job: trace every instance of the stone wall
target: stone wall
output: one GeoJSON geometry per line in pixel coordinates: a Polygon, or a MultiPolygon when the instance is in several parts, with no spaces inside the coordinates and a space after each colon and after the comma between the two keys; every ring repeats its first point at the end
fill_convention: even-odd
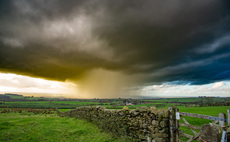
{"type": "Polygon", "coordinates": [[[169,111],[165,109],[161,110],[154,107],[142,107],[135,110],[129,110],[126,106],[121,110],[109,110],[102,107],[97,106],[95,107],[80,107],[63,113],[58,110],[57,109],[59,116],[64,117],[72,117],[84,119],[91,121],[107,131],[109,131],[118,136],[126,136],[130,137],[134,141],[161,142],[165,142],[169,141],[169,111]]]}

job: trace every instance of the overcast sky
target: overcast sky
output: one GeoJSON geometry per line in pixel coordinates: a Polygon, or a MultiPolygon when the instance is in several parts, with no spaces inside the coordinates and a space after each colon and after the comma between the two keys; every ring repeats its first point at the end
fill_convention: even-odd
{"type": "MultiPolygon", "coordinates": [[[[205,95],[230,96],[229,90],[230,70],[230,2],[227,0],[171,0],[147,0],[143,1],[139,0],[131,0],[133,1],[121,0],[112,1],[104,0],[32,0],[0,0],[0,87],[19,87],[23,93],[25,87],[9,83],[7,86],[2,80],[4,75],[6,80],[7,73],[12,73],[16,75],[22,75],[25,77],[42,78],[51,81],[59,81],[59,83],[75,84],[77,88],[78,97],[112,97],[144,95],[149,96],[172,96],[176,94],[188,96],[205,95]],[[211,88],[208,90],[203,90],[198,88],[200,87],[204,89],[211,88]],[[190,92],[195,89],[198,92],[190,92]]],[[[35,83],[34,88],[43,88],[35,83]]],[[[23,84],[24,79],[21,79],[19,84],[23,84]]]]}

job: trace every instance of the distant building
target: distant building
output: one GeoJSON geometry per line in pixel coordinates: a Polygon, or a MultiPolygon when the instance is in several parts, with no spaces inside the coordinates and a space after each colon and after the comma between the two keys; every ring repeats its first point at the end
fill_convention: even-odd
{"type": "Polygon", "coordinates": [[[132,103],[126,102],[126,104],[124,105],[130,106],[131,105],[135,105],[132,103]]]}

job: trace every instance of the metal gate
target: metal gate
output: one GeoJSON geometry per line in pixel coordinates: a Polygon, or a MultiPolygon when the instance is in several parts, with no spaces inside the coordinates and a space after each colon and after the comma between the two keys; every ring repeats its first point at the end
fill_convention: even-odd
{"type": "Polygon", "coordinates": [[[188,138],[187,142],[191,142],[194,140],[199,140],[204,141],[200,136],[200,131],[202,127],[201,126],[191,125],[184,117],[184,116],[189,117],[204,119],[213,120],[212,124],[215,125],[219,124],[223,129],[222,135],[221,142],[227,142],[226,131],[227,121],[229,125],[230,123],[230,110],[229,108],[227,112],[228,114],[228,119],[226,119],[226,115],[225,113],[221,113],[220,112],[219,117],[205,115],[190,113],[183,112],[179,112],[179,109],[175,107],[169,107],[170,121],[170,142],[183,142],[180,138],[180,137],[184,137],[188,138]],[[180,126],[183,126],[189,128],[193,133],[193,135],[185,133],[180,130],[180,126]],[[178,121],[182,119],[184,123],[178,121]]]}

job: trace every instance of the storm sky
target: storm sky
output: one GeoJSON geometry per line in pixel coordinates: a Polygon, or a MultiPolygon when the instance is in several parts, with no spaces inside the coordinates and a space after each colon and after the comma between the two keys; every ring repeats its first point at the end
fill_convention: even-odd
{"type": "Polygon", "coordinates": [[[212,84],[221,83],[228,84],[230,77],[230,2],[226,0],[144,0],[134,0],[130,1],[124,0],[113,0],[51,0],[47,1],[43,0],[0,0],[0,72],[5,73],[10,73],[39,78],[64,82],[71,82],[77,85],[82,93],[99,94],[103,94],[103,96],[117,96],[130,94],[130,90],[136,90],[136,96],[140,90],[145,91],[151,86],[152,90],[158,90],[162,86],[183,86],[196,87],[212,84]]]}

